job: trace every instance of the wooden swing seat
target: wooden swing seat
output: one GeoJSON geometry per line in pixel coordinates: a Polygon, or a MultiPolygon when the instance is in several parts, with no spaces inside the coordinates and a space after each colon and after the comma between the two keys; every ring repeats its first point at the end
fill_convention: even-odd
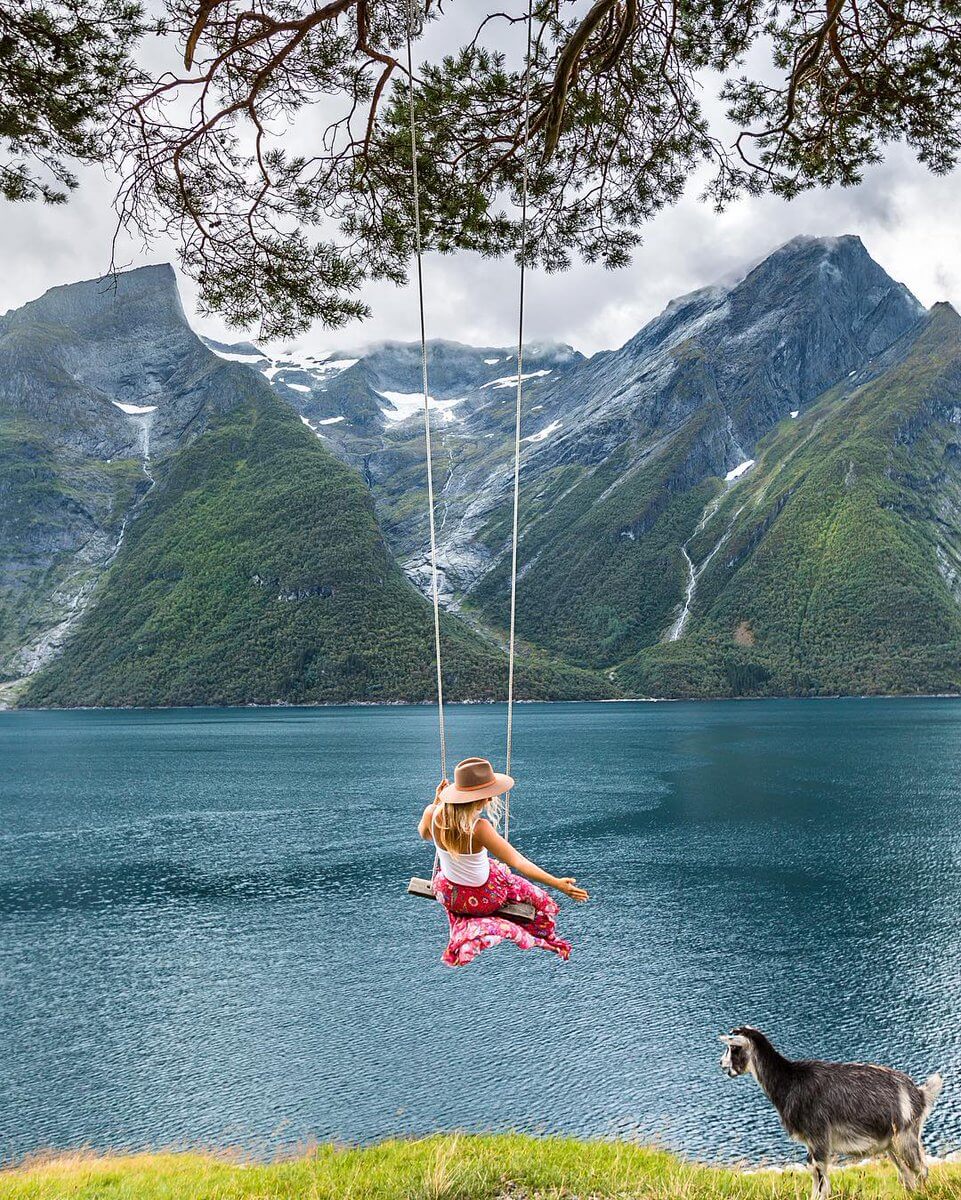
{"type": "MultiPolygon", "coordinates": [[[[508,902],[496,911],[493,915],[502,916],[520,923],[529,923],[533,921],[535,916],[535,909],[533,905],[527,902],[508,902]]],[[[430,899],[435,899],[434,887],[431,880],[420,877],[412,877],[409,883],[407,891],[409,895],[430,899]]]]}

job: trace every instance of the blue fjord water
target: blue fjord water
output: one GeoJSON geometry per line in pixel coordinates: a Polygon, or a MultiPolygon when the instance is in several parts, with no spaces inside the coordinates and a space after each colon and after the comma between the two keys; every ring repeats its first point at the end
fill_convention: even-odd
{"type": "MultiPolygon", "coordinates": [[[[43,1148],[226,1144],[264,1153],[322,1138],[353,1142],[446,1129],[547,1131],[653,1140],[706,1159],[783,1159],[796,1156],[755,1084],[719,1074],[717,1034],[745,1021],[765,1028],[788,1053],[885,1061],[922,1076],[939,1067],[949,1082],[928,1130],[931,1149],[961,1147],[961,704],[945,700],[523,706],[518,716],[513,835],[536,858],[589,884],[592,902],[563,910],[563,928],[576,946],[571,962],[500,946],[460,972],[439,964],[446,924],[439,909],[403,895],[408,874],[429,872],[430,852],[414,838],[416,816],[435,783],[435,715],[426,707],[0,714],[0,1158],[43,1148]]],[[[503,744],[503,708],[465,707],[450,710],[452,754],[498,754],[503,744]]]]}

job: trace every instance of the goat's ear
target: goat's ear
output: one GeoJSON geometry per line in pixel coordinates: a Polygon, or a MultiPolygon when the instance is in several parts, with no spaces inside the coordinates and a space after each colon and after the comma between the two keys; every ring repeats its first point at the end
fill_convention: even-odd
{"type": "Polygon", "coordinates": [[[746,1047],[749,1043],[749,1039],[743,1035],[720,1035],[719,1040],[724,1044],[730,1047],[746,1047]]]}

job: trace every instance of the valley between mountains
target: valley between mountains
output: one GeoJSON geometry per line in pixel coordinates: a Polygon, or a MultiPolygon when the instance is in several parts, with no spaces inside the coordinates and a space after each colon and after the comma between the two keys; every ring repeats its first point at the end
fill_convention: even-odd
{"type": "MultiPolygon", "coordinates": [[[[518,608],[521,697],[546,699],[954,692],[961,690],[961,317],[946,303],[927,310],[849,237],[792,240],[730,286],[707,288],[676,300],[620,349],[585,357],[569,346],[540,344],[526,349],[518,608]]],[[[398,343],[312,354],[268,354],[252,343],[206,343],[188,326],[170,267],[158,266],[56,289],[0,319],[0,691],[4,703],[34,706],[223,704],[425,700],[434,695],[419,346],[398,343]]],[[[447,696],[454,700],[505,696],[515,355],[508,349],[432,342],[429,357],[447,696]]]]}

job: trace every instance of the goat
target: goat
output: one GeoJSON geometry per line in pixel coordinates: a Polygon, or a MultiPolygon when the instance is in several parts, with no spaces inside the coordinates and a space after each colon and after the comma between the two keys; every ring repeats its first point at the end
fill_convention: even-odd
{"type": "Polygon", "coordinates": [[[888,1154],[894,1162],[903,1185],[911,1191],[927,1178],[927,1166],[921,1138],[924,1123],[942,1090],[943,1080],[939,1074],[931,1075],[921,1087],[903,1073],[884,1067],[859,1063],[847,1064],[810,1060],[793,1061],[781,1055],[762,1032],[749,1026],[741,1026],[720,1038],[725,1047],[720,1066],[731,1079],[747,1073],[752,1074],[778,1112],[788,1136],[806,1145],[813,1176],[812,1200],[825,1200],[830,1195],[829,1166],[834,1154],[888,1154]]]}

